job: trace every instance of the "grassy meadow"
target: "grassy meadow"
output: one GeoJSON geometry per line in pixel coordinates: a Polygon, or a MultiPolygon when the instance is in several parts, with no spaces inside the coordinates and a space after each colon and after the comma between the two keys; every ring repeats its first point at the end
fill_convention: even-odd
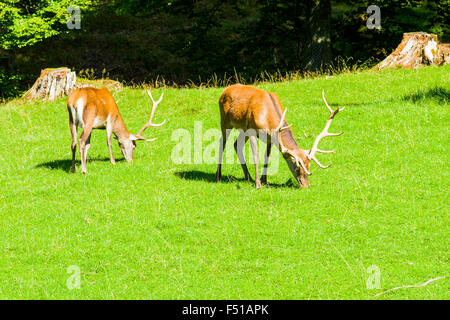
{"type": "MultiPolygon", "coordinates": [[[[239,163],[223,165],[223,183],[215,183],[216,164],[175,164],[170,156],[177,142],[170,139],[174,130],[182,128],[192,133],[191,141],[194,146],[194,122],[201,121],[203,131],[219,127],[218,100],[223,88],[153,90],[155,99],[164,90],[164,99],[156,111],[155,122],[168,119],[164,127],[147,129],[145,136],[159,138],[154,142],[139,142],[132,163],[126,163],[115,141],[113,150],[118,164],[110,165],[105,131],[95,130],[92,135],[86,175],[80,173],[79,153],[77,148],[77,172],[70,175],[71,155],[66,98],[46,104],[14,101],[0,106],[0,299],[449,299],[449,176],[450,66],[406,70],[369,71],[294,81],[262,84],[257,87],[277,93],[287,111],[287,118],[300,146],[308,150],[325,123],[328,113],[320,97],[323,88],[330,106],[347,106],[334,120],[330,132],[344,131],[345,135],[324,139],[320,145],[323,149],[337,149],[335,154],[317,156],[323,164],[334,163],[327,171],[312,164],[311,189],[299,189],[281,157],[278,173],[268,177],[269,184],[258,190],[245,180],[239,163]],[[81,279],[80,288],[68,290],[69,266],[79,266],[81,279]],[[378,268],[381,285],[378,289],[367,286],[371,268],[378,268]],[[395,287],[419,284],[436,277],[447,277],[421,287],[382,292],[395,287]]],[[[147,121],[150,109],[145,90],[125,88],[115,94],[127,127],[134,133],[147,121]]],[[[254,167],[249,165],[250,174],[254,177],[254,167]]],[[[233,148],[230,139],[226,148],[233,148]]]]}

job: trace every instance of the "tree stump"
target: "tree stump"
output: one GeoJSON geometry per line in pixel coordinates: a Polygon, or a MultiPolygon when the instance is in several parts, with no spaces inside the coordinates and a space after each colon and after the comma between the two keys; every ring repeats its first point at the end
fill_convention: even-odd
{"type": "Polygon", "coordinates": [[[111,91],[118,91],[122,86],[120,82],[108,79],[91,80],[81,79],[77,83],[76,73],[67,68],[58,68],[52,69],[50,68],[42,70],[40,75],[31,88],[24,94],[23,98],[30,100],[40,99],[43,101],[53,101],[63,96],[69,95],[74,89],[85,87],[106,88],[111,91]]]}
{"type": "Polygon", "coordinates": [[[54,69],[46,69],[42,70],[39,77],[31,88],[24,94],[23,98],[30,100],[40,99],[44,101],[53,101],[58,98],[62,96],[69,95],[75,87],[76,81],[76,74],[67,68],[58,68],[54,69]]]}
{"type": "Polygon", "coordinates": [[[442,62],[443,60],[443,64],[450,64],[450,44],[448,43],[445,44],[443,43],[439,44],[438,45],[438,49],[440,57],[439,58],[442,62]]]}
{"type": "Polygon", "coordinates": [[[391,68],[400,68],[411,69],[426,65],[437,65],[448,64],[450,61],[450,44],[440,44],[438,41],[437,35],[420,32],[415,32],[413,33],[404,33],[402,41],[391,55],[386,58],[376,66],[374,68],[375,70],[379,70],[391,68]]]}

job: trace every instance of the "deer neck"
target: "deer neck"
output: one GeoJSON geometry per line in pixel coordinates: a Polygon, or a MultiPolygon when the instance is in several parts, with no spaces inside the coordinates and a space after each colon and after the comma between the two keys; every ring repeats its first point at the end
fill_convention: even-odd
{"type": "Polygon", "coordinates": [[[281,131],[278,138],[279,142],[278,146],[280,151],[283,155],[288,154],[288,152],[290,152],[295,153],[299,148],[290,128],[281,131]]]}
{"type": "Polygon", "coordinates": [[[119,113],[115,118],[111,120],[112,130],[112,131],[116,137],[120,140],[124,138],[128,138],[131,134],[127,128],[125,123],[119,113]]]}

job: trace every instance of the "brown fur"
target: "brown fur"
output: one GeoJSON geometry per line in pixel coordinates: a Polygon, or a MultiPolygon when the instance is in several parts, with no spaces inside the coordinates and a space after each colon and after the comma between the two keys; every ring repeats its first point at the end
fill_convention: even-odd
{"type": "Polygon", "coordinates": [[[86,164],[87,153],[90,146],[90,138],[93,129],[107,129],[107,142],[109,150],[111,164],[115,163],[112,150],[112,133],[117,137],[121,150],[128,162],[132,160],[132,152],[135,146],[134,141],[130,141],[131,134],[128,130],[119,111],[114,98],[107,89],[99,89],[88,87],[75,89],[69,96],[67,106],[69,114],[69,123],[72,136],[72,167],[71,171],[75,173],[75,156],[76,148],[77,128],[80,124],[77,121],[76,117],[78,108],[83,108],[82,118],[83,126],[83,131],[80,137],[79,141],[81,156],[82,173],[87,173],[86,164]]]}
{"type": "MultiPolygon", "coordinates": [[[[269,136],[279,125],[284,111],[280,99],[276,93],[269,92],[247,85],[236,84],[228,87],[224,90],[219,100],[219,106],[221,118],[222,139],[221,148],[222,152],[219,152],[219,157],[221,157],[227,138],[226,131],[233,128],[240,129],[245,131],[249,129],[260,130],[264,130],[269,136]]],[[[298,147],[291,130],[288,128],[281,131],[280,139],[283,146],[304,160],[305,164],[309,170],[309,162],[304,151],[298,147]]],[[[221,177],[221,163],[222,159],[220,158],[215,180],[220,181],[221,177]]],[[[249,179],[247,167],[244,162],[242,165],[246,178],[249,179]]],[[[267,162],[270,155],[270,142],[269,140],[266,156],[267,162]]],[[[306,175],[302,174],[302,183],[308,185],[306,175]]],[[[257,187],[260,187],[260,179],[256,175],[255,182],[257,187]]],[[[263,171],[262,181],[266,181],[266,171],[263,171]]],[[[255,174],[258,174],[258,164],[255,162],[255,174]]],[[[289,156],[286,152],[283,156],[288,160],[289,156]]],[[[288,126],[285,119],[283,126],[288,126]]],[[[268,167],[266,162],[264,168],[268,167]]]]}
{"type": "MultiPolygon", "coordinates": [[[[76,105],[77,99],[82,99],[87,102],[84,107],[83,118],[84,123],[90,123],[91,119],[100,118],[106,120],[110,115],[110,119],[113,125],[113,132],[123,131],[123,134],[130,133],[127,129],[114,98],[110,92],[106,89],[98,89],[91,87],[86,87],[82,88],[79,88],[73,91],[69,97],[67,105],[68,107],[76,105]]],[[[100,127],[92,129],[105,129],[105,127],[100,127]]]]}

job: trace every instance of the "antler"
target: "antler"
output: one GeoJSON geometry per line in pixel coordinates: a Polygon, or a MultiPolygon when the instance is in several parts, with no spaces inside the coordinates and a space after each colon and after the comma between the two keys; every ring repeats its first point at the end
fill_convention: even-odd
{"type": "Polygon", "coordinates": [[[335,150],[327,151],[319,149],[318,148],[318,144],[322,138],[329,136],[338,136],[343,134],[343,132],[337,133],[329,133],[328,130],[334,117],[338,112],[342,111],[345,107],[341,108],[337,108],[337,109],[333,111],[331,107],[328,104],[326,100],[324,95],[324,91],[322,91],[322,97],[325,104],[330,113],[329,119],[328,119],[324,129],[322,131],[317,137],[313,144],[312,148],[309,152],[308,157],[309,159],[314,161],[318,166],[324,169],[327,169],[331,164],[327,166],[325,166],[321,164],[320,163],[315,156],[316,152],[323,153],[331,153],[335,152],[335,150]]]}
{"type": "Polygon", "coordinates": [[[285,117],[287,110],[286,108],[283,113],[279,124],[275,130],[275,133],[280,132],[292,126],[292,124],[287,126],[282,127],[285,117]]]}
{"type": "Polygon", "coordinates": [[[136,136],[137,137],[140,139],[147,140],[149,140],[144,138],[141,135],[147,128],[151,126],[154,127],[162,126],[165,122],[166,120],[159,124],[156,124],[152,123],[152,121],[157,105],[162,101],[164,93],[162,93],[158,101],[155,102],[155,101],[152,96],[150,90],[147,90],[147,94],[148,94],[153,103],[153,105],[150,117],[147,123],[141,128],[136,136]]]}

